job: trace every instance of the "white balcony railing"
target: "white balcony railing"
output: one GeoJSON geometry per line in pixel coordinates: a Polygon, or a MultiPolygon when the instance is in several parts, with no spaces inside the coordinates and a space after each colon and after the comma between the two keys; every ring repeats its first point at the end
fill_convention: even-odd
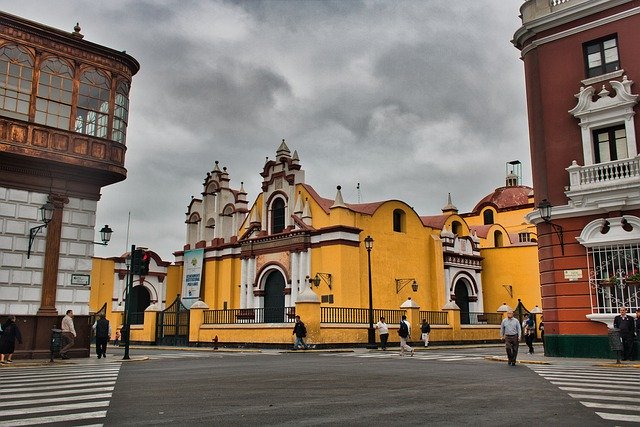
{"type": "Polygon", "coordinates": [[[573,161],[571,166],[566,169],[569,173],[570,187],[569,192],[593,189],[603,189],[609,187],[613,187],[629,183],[640,182],[640,155],[638,157],[585,166],[578,165],[576,161],[573,161]]]}

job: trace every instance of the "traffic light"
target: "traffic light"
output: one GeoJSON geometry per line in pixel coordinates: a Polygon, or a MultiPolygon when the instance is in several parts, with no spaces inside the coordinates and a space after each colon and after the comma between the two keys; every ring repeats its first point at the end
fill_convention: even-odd
{"type": "Polygon", "coordinates": [[[149,251],[145,251],[142,255],[140,269],[139,274],[142,275],[147,275],[149,272],[149,266],[151,258],[151,255],[149,251]]]}
{"type": "Polygon", "coordinates": [[[143,258],[145,251],[144,251],[140,249],[135,249],[132,254],[131,265],[131,270],[133,274],[140,274],[143,258]]]}

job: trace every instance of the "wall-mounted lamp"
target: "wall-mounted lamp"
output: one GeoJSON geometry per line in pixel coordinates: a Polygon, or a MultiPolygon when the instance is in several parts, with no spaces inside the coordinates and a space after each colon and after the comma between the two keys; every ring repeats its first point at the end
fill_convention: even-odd
{"type": "Polygon", "coordinates": [[[501,313],[505,313],[512,310],[512,308],[505,303],[507,302],[504,302],[499,308],[498,306],[497,312],[501,313]]]}
{"type": "Polygon", "coordinates": [[[111,240],[111,236],[113,232],[113,231],[108,225],[104,225],[100,232],[102,242],[92,242],[95,244],[102,245],[106,246],[109,242],[111,240]]]}
{"type": "Polygon", "coordinates": [[[538,206],[539,213],[544,222],[552,226],[554,231],[558,237],[560,243],[561,251],[562,255],[564,255],[564,251],[563,228],[559,225],[551,222],[551,212],[552,206],[547,199],[543,199],[538,206]]]}
{"type": "Polygon", "coordinates": [[[35,238],[37,234],[42,228],[46,228],[51,220],[52,220],[55,207],[51,202],[47,201],[46,203],[39,208],[40,218],[43,223],[42,225],[30,228],[27,258],[30,258],[31,249],[35,238]]]}
{"type": "Polygon", "coordinates": [[[512,285],[508,284],[504,284],[502,285],[509,294],[512,299],[513,297],[513,289],[512,285]]]}
{"type": "Polygon", "coordinates": [[[321,280],[328,284],[329,289],[332,289],[332,277],[331,273],[325,273],[318,272],[315,276],[311,281],[317,288],[321,284],[321,280]]]}
{"type": "Polygon", "coordinates": [[[399,293],[401,289],[405,287],[406,285],[411,283],[411,287],[414,292],[417,292],[418,288],[418,285],[415,279],[416,278],[408,278],[404,279],[395,279],[396,287],[396,292],[399,293]]]}

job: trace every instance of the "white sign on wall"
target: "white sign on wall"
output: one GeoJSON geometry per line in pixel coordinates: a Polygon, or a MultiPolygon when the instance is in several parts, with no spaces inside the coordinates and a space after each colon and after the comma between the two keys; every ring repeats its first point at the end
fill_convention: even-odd
{"type": "Polygon", "coordinates": [[[564,277],[566,280],[573,281],[577,281],[583,277],[582,275],[582,271],[581,269],[578,269],[574,270],[564,270],[564,277]]]}
{"type": "Polygon", "coordinates": [[[202,279],[202,272],[204,253],[204,249],[197,249],[193,250],[184,251],[183,285],[182,290],[182,303],[188,308],[199,299],[202,279]]]}

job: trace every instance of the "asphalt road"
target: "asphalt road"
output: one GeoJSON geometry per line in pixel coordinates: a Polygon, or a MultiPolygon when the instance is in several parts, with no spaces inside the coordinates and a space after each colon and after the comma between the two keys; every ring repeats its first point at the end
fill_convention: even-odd
{"type": "Polygon", "coordinates": [[[457,350],[448,349],[417,353],[416,357],[402,357],[360,350],[354,353],[282,353],[275,351],[259,353],[212,353],[135,350],[134,355],[147,354],[150,360],[122,364],[104,425],[162,425],[169,424],[198,425],[467,425],[493,426],[522,425],[564,425],[581,426],[626,425],[605,420],[525,365],[513,367],[483,359],[484,354],[502,354],[500,349],[479,349],[457,350]]]}

